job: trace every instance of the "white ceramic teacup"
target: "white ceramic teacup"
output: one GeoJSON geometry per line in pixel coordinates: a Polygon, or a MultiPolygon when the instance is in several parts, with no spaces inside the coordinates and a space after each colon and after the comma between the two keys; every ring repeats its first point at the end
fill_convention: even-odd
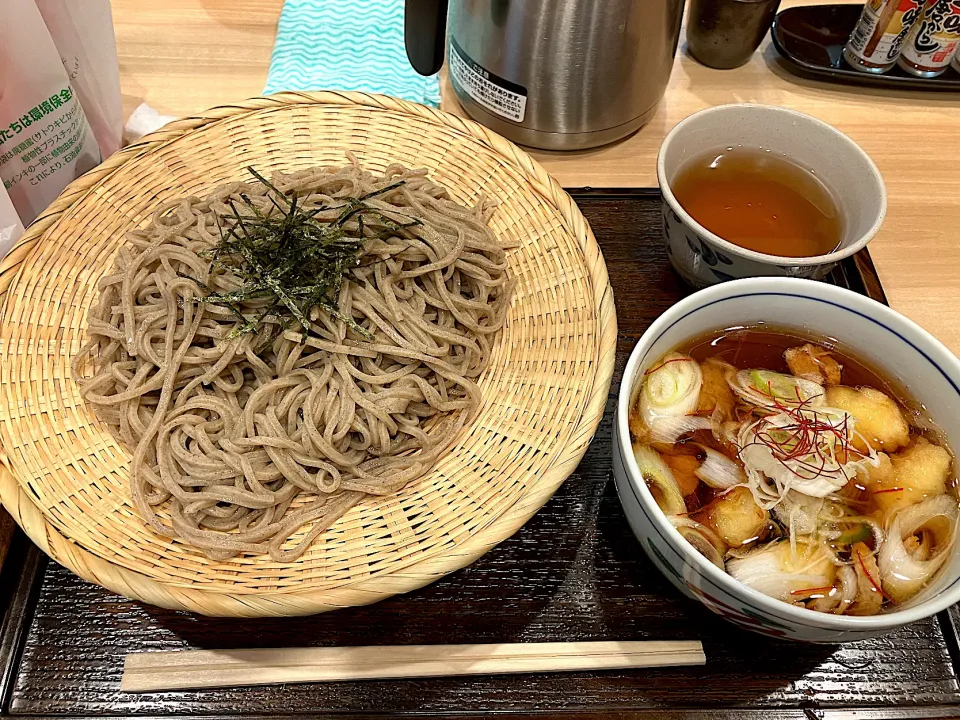
{"type": "Polygon", "coordinates": [[[715,106],[692,115],[675,125],[660,147],[657,170],[662,197],[663,234],[670,260],[681,277],[697,288],[727,280],[758,276],[782,276],[818,279],[826,275],[838,261],[861,250],[879,230],[886,213],[886,192],[882,177],[869,156],[847,136],[824,122],[787,108],[749,104],[715,106]],[[671,190],[671,184],[686,162],[708,151],[735,146],[758,148],[784,154],[789,159],[814,173],[837,200],[844,222],[843,237],[838,249],[829,254],[803,258],[770,255],[745,249],[718,236],[695,221],[681,206],[671,190]]]}

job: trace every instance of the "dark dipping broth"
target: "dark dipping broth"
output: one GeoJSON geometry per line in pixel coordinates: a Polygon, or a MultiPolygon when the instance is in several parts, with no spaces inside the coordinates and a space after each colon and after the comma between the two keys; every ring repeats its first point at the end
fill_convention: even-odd
{"type": "Polygon", "coordinates": [[[738,369],[763,368],[782,373],[790,373],[790,369],[784,357],[784,352],[788,349],[812,342],[830,351],[842,366],[842,384],[858,387],[865,386],[876,388],[894,396],[902,396],[905,390],[895,388],[876,371],[852,354],[839,348],[838,342],[833,339],[814,339],[798,334],[794,330],[768,328],[758,326],[746,328],[738,327],[708,334],[690,341],[678,347],[676,351],[690,355],[700,363],[712,357],[726,361],[738,369]]]}
{"type": "Polygon", "coordinates": [[[951,559],[958,528],[957,478],[954,457],[935,425],[897,383],[890,382],[868,363],[846,351],[833,339],[814,339],[792,330],[758,326],[717,330],[683,344],[650,367],[631,406],[630,425],[635,457],[652,495],[682,536],[717,566],[758,591],[800,607],[839,614],[872,615],[908,601],[926,586],[951,559]]]}

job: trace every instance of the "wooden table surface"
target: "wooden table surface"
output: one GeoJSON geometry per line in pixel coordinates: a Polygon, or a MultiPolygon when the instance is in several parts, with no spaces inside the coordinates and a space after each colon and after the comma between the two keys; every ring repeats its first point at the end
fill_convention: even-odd
{"type": "MultiPolygon", "coordinates": [[[[671,81],[658,111],[649,124],[627,140],[599,149],[572,153],[532,152],[565,187],[655,187],[655,157],[662,138],[682,118],[705,107],[732,102],[756,102],[793,107],[833,124],[856,140],[875,160],[886,180],[889,196],[888,219],[870,249],[892,306],[912,318],[960,354],[960,243],[956,232],[960,224],[960,167],[956,159],[960,127],[960,93],[910,92],[854,88],[798,78],[785,70],[767,39],[752,61],[737,70],[708,69],[692,60],[681,46],[671,81]]],[[[126,114],[144,100],[163,114],[184,115],[261,93],[264,86],[282,0],[169,0],[147,3],[142,0],[112,0],[126,114]]],[[[462,112],[448,91],[442,108],[462,112]]],[[[817,3],[813,0],[784,0],[782,7],[817,3]]]]}

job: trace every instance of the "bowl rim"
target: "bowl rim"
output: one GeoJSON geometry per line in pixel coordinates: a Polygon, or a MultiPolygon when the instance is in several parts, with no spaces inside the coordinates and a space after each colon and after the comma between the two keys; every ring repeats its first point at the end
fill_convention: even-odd
{"type": "Polygon", "coordinates": [[[730,254],[762,264],[795,267],[808,267],[835,263],[854,254],[865,247],[876,235],[885,219],[887,211],[887,192],[883,177],[875,163],[865,150],[847,135],[835,127],[813,116],[781,106],[751,103],[731,103],[703,109],[686,117],[675,125],[666,135],[659,148],[656,167],[658,183],[664,199],[683,221],[708,240],[730,254]],[[877,215],[872,225],[854,242],[848,246],[827,254],[805,257],[780,256],[753,251],[735,244],[714,233],[696,221],[681,205],[674,194],[666,175],[664,156],[666,150],[691,123],[711,114],[717,114],[744,109],[753,112],[788,116],[799,122],[814,126],[836,137],[838,141],[865,162],[879,189],[879,198],[877,215]]]}
{"type": "Polygon", "coordinates": [[[911,320],[885,305],[847,289],[808,279],[767,277],[740,279],[714,285],[694,293],[673,305],[656,319],[636,343],[626,364],[618,393],[616,423],[617,444],[614,451],[621,453],[625,472],[644,513],[665,540],[702,574],[721,589],[770,615],[791,622],[795,621],[818,629],[856,631],[892,629],[929,617],[960,601],[960,581],[956,581],[938,594],[914,606],[872,616],[833,615],[796,607],[766,595],[739,582],[709,561],[684,540],[660,509],[640,475],[631,447],[628,420],[633,377],[653,342],[668,328],[690,312],[713,302],[733,295],[786,290],[797,296],[815,299],[831,299],[885,326],[898,325],[896,332],[905,331],[925,346],[923,351],[937,355],[937,364],[948,366],[943,369],[956,388],[960,388],[960,360],[932,335],[911,320]]]}

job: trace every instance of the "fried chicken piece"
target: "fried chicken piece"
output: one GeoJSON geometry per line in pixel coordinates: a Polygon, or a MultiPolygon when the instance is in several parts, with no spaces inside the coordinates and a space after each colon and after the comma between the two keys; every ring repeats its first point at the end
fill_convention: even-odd
{"type": "Polygon", "coordinates": [[[799,377],[824,385],[839,385],[841,381],[842,366],[835,359],[829,351],[821,347],[808,343],[801,346],[787,349],[784,353],[784,357],[792,374],[799,377]]]}
{"type": "Polygon", "coordinates": [[[847,614],[860,616],[875,615],[880,611],[883,601],[883,595],[880,589],[880,575],[876,560],[866,545],[861,542],[854,545],[852,549],[853,566],[857,574],[858,582],[858,590],[856,599],[847,611],[847,614]]]}

